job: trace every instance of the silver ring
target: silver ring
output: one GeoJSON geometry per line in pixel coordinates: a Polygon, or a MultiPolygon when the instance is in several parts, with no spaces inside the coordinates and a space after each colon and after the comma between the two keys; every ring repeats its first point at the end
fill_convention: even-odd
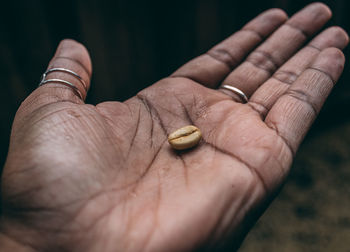
{"type": "Polygon", "coordinates": [[[79,80],[83,86],[86,92],[87,92],[87,86],[82,77],[73,71],[65,68],[53,68],[46,70],[43,74],[41,80],[38,86],[40,87],[41,86],[48,83],[59,83],[67,86],[73,89],[78,96],[83,100],[84,100],[83,96],[81,92],[75,85],[68,81],[60,79],[47,79],[46,81],[46,77],[49,73],[54,72],[64,72],[69,74],[73,76],[79,80]]]}
{"type": "Polygon", "coordinates": [[[71,70],[64,68],[52,68],[50,69],[49,69],[43,74],[42,79],[41,81],[45,80],[46,77],[49,73],[54,72],[64,72],[69,74],[75,77],[80,81],[84,88],[87,93],[87,86],[85,82],[80,75],[79,75],[75,72],[71,70]]]}
{"type": "Polygon", "coordinates": [[[247,103],[248,102],[248,98],[247,97],[244,93],[244,92],[237,88],[229,85],[224,85],[220,86],[220,88],[226,89],[238,95],[244,103],[247,103]]]}
{"type": "Polygon", "coordinates": [[[78,88],[73,84],[67,81],[59,79],[50,79],[46,80],[42,79],[43,80],[39,83],[39,87],[45,84],[50,83],[58,83],[63,84],[69,87],[73,88],[73,89],[78,95],[82,100],[84,100],[82,94],[78,88]]]}

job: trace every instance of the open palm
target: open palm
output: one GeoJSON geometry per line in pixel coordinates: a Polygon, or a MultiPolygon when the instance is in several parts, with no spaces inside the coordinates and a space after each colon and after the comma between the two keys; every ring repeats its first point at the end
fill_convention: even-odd
{"type": "MultiPolygon", "coordinates": [[[[43,251],[179,251],[236,249],[247,231],[279,188],[287,174],[297,148],[343,69],[344,59],[341,51],[348,41],[346,33],[338,27],[332,27],[319,34],[306,46],[299,50],[308,38],[319,30],[331,16],[329,9],[321,4],[312,4],[289,19],[279,10],[269,10],[248,23],[244,28],[205,54],[189,62],[169,77],[158,82],[125,102],[105,102],[94,106],[86,104],[69,88],[59,84],[43,85],[32,93],[20,107],[14,122],[9,153],[2,177],[3,212],[0,231],[4,235],[27,249],[43,251]],[[186,151],[174,151],[167,142],[167,134],[190,123],[202,129],[203,139],[197,147],[186,151]],[[245,105],[232,93],[218,88],[221,84],[233,85],[251,97],[245,105]]],[[[88,83],[91,72],[91,63],[85,47],[73,41],[65,40],[60,45],[48,68],[61,67],[74,70],[88,83]]],[[[80,82],[70,75],[54,72],[50,76],[74,82],[85,97],[86,91],[80,82]]]]}

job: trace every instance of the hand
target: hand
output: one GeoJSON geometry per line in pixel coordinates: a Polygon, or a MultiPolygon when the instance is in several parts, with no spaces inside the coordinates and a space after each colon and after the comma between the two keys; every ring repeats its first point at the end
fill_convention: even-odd
{"type": "MultiPolygon", "coordinates": [[[[340,27],[327,28],[300,50],[301,46],[331,18],[331,10],[318,2],[307,7],[288,19],[283,11],[275,9],[264,12],[230,37],[204,54],[186,64],[169,77],[163,79],[124,102],[104,102],[95,106],[86,104],[70,88],[60,84],[49,84],[39,87],[23,102],[16,115],[12,132],[9,152],[2,176],[2,187],[1,252],[12,246],[24,251],[178,251],[236,249],[253,223],[276,193],[287,176],[293,158],[302,140],[343,69],[344,57],[341,51],[348,43],[348,37],[340,27]],[[203,138],[198,146],[188,151],[174,151],[167,142],[167,134],[190,123],[202,129],[203,138]],[[242,90],[250,99],[246,105],[234,94],[218,88],[221,84],[232,85],[242,90]]],[[[63,67],[75,71],[89,84],[91,72],[91,63],[86,49],[75,41],[65,40],[60,45],[48,68],[63,67]]],[[[85,97],[86,91],[78,80],[66,73],[52,72],[49,77],[64,79],[74,83],[85,97]]]]}

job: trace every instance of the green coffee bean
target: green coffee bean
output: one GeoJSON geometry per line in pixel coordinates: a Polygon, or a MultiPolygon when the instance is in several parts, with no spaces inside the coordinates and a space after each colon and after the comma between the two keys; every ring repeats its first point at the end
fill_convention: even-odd
{"type": "Polygon", "coordinates": [[[169,134],[168,139],[169,144],[175,149],[178,150],[182,150],[187,149],[193,147],[198,144],[200,140],[202,135],[200,130],[196,127],[192,125],[188,125],[188,126],[183,127],[169,134]]]}

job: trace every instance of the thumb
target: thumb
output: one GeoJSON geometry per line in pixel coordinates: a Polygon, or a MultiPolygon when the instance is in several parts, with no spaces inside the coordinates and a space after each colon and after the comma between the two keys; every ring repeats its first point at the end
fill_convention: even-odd
{"type": "Polygon", "coordinates": [[[83,104],[89,88],[92,70],[91,60],[87,49],[81,44],[73,40],[67,39],[60,42],[55,54],[48,66],[46,72],[48,72],[38,88],[32,92],[22,104],[18,112],[23,112],[26,114],[30,113],[46,105],[53,103],[65,101],[79,104],[83,104]]]}

